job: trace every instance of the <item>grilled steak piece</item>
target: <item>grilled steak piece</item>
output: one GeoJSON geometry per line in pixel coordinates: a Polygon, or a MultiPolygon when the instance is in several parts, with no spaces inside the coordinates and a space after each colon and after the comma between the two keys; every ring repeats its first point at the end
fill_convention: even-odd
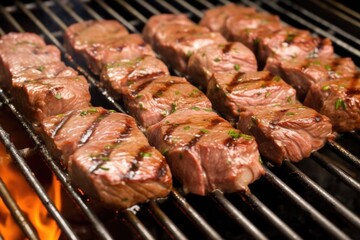
{"type": "MultiPolygon", "coordinates": [[[[261,68],[266,62],[266,65],[273,64],[278,64],[279,62],[286,61],[296,58],[325,58],[333,56],[333,48],[330,39],[321,39],[317,37],[312,36],[309,31],[301,30],[291,27],[283,27],[281,30],[259,36],[258,45],[258,53],[257,57],[258,61],[258,64],[261,68]],[[272,58],[269,61],[268,58],[272,58]]],[[[271,69],[271,67],[267,67],[267,69],[271,69]]]]}
{"type": "Polygon", "coordinates": [[[95,45],[106,44],[124,36],[128,34],[128,30],[118,22],[114,20],[90,20],[73,24],[66,29],[64,33],[64,43],[67,50],[73,55],[81,55],[83,50],[95,44],[95,45]]]}
{"type": "Polygon", "coordinates": [[[27,68],[25,70],[18,72],[17,73],[13,75],[12,84],[16,85],[25,81],[35,80],[44,78],[65,77],[74,77],[78,75],[78,72],[72,68],[67,66],[62,62],[56,62],[52,63],[46,64],[40,66],[27,68]]]}
{"type": "Polygon", "coordinates": [[[29,33],[10,33],[1,37],[0,42],[0,86],[7,88],[11,88],[12,84],[12,78],[18,73],[26,69],[31,67],[35,68],[43,66],[47,64],[61,61],[61,53],[55,46],[51,45],[46,45],[43,39],[39,36],[35,34],[29,33]]]}
{"type": "Polygon", "coordinates": [[[178,24],[189,25],[194,25],[194,21],[193,23],[185,14],[158,14],[160,15],[155,15],[151,17],[150,18],[143,29],[142,34],[143,37],[146,42],[153,46],[155,44],[154,41],[154,37],[156,33],[157,35],[158,29],[159,27],[170,23],[174,24],[174,23],[178,24]]]}
{"type": "Polygon", "coordinates": [[[318,82],[345,77],[352,77],[356,72],[356,67],[351,58],[319,58],[307,59],[305,58],[301,59],[297,58],[289,61],[284,61],[279,64],[279,69],[274,70],[272,69],[268,69],[275,72],[279,72],[283,79],[291,85],[296,89],[298,98],[302,101],[305,97],[311,85],[318,82]]]}
{"type": "Polygon", "coordinates": [[[100,76],[103,84],[114,97],[116,99],[121,99],[122,95],[129,85],[137,81],[141,81],[145,79],[149,79],[170,74],[166,66],[163,62],[156,58],[151,56],[144,56],[133,59],[125,59],[114,62],[105,66],[102,71],[100,76]]]}
{"type": "Polygon", "coordinates": [[[150,143],[165,154],[173,175],[182,183],[185,191],[201,195],[203,195],[217,189],[227,192],[231,192],[248,189],[248,185],[264,174],[264,170],[260,162],[260,156],[257,149],[257,145],[253,137],[241,133],[237,130],[232,128],[230,124],[215,113],[198,109],[178,111],[168,116],[158,123],[148,128],[147,135],[150,143]]]}
{"type": "Polygon", "coordinates": [[[339,132],[351,131],[360,129],[360,78],[357,73],[353,78],[342,78],[335,80],[320,82],[312,85],[304,101],[305,105],[315,109],[320,113],[325,115],[330,118],[333,126],[333,130],[339,132]]]}
{"type": "Polygon", "coordinates": [[[227,19],[224,29],[223,35],[230,41],[237,41],[241,42],[249,48],[254,52],[257,52],[257,45],[259,37],[267,33],[271,33],[275,31],[279,30],[283,27],[278,16],[265,13],[251,13],[247,14],[235,14],[227,19]]]}
{"type": "Polygon", "coordinates": [[[84,108],[90,105],[90,96],[88,83],[83,76],[77,76],[73,77],[64,77],[46,78],[35,80],[27,81],[14,85],[11,90],[14,102],[18,108],[22,111],[29,121],[34,122],[38,122],[45,118],[45,117],[54,115],[61,114],[67,111],[77,109],[84,108]]]}
{"type": "Polygon", "coordinates": [[[195,85],[205,90],[208,84],[211,77],[214,73],[230,72],[255,72],[257,69],[257,64],[255,56],[247,47],[240,43],[230,42],[232,43],[220,44],[212,44],[199,49],[191,56],[188,63],[187,72],[189,76],[190,81],[195,85]]]}
{"type": "Polygon", "coordinates": [[[147,55],[156,57],[154,53],[149,45],[145,43],[140,34],[130,34],[120,38],[110,41],[105,44],[94,44],[84,49],[84,57],[86,62],[91,70],[94,74],[99,75],[103,67],[116,61],[124,59],[133,59],[137,57],[141,57],[147,55]]]}
{"type": "Polygon", "coordinates": [[[329,119],[325,116],[321,115],[314,110],[306,107],[300,104],[295,104],[291,105],[263,106],[249,108],[245,111],[241,112],[238,124],[238,128],[245,133],[253,135],[256,139],[261,155],[269,159],[274,165],[281,165],[282,161],[285,159],[295,162],[299,161],[306,157],[310,156],[311,152],[318,150],[325,144],[328,138],[332,136],[332,127],[329,119]]]}
{"type": "Polygon", "coordinates": [[[257,9],[236,5],[232,3],[228,4],[223,6],[216,7],[208,10],[204,12],[204,15],[199,24],[208,28],[212,31],[215,32],[219,32],[223,34],[225,34],[225,24],[228,18],[232,16],[240,16],[255,13],[257,9]]]}
{"type": "Polygon", "coordinates": [[[140,125],[146,128],[160,121],[165,117],[173,113],[182,109],[196,108],[209,109],[211,112],[211,104],[207,97],[202,92],[192,85],[184,78],[169,76],[162,76],[164,77],[159,77],[153,80],[138,81],[128,86],[128,90],[124,94],[124,103],[130,115],[136,118],[140,125]]]}
{"type": "Polygon", "coordinates": [[[279,76],[275,76],[266,71],[261,72],[247,73],[215,73],[211,79],[208,88],[207,95],[211,101],[214,108],[218,111],[228,120],[233,124],[238,121],[238,119],[240,112],[247,108],[250,108],[256,106],[266,106],[278,104],[290,104],[296,102],[296,91],[282,80],[279,76]]]}
{"type": "Polygon", "coordinates": [[[186,25],[175,23],[170,23],[158,27],[158,32],[154,36],[154,48],[168,64],[174,68],[181,73],[186,73],[187,63],[190,56],[195,52],[202,47],[212,44],[225,44],[226,40],[219,33],[211,32],[206,28],[196,25],[186,25]]]}
{"type": "Polygon", "coordinates": [[[88,196],[100,200],[105,206],[120,209],[126,208],[135,204],[145,202],[152,198],[165,197],[171,189],[172,185],[171,173],[164,157],[154,148],[149,145],[147,139],[137,127],[133,118],[127,115],[98,108],[89,108],[70,112],[61,116],[57,116],[46,119],[42,125],[47,128],[44,134],[48,134],[47,141],[52,141],[51,145],[68,155],[67,167],[71,182],[83,190],[88,196]]]}

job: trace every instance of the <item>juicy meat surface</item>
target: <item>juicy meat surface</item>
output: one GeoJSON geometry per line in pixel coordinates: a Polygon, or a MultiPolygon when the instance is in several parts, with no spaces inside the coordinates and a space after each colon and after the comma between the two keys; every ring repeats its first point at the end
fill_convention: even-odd
{"type": "MultiPolygon", "coordinates": [[[[357,70],[356,67],[351,58],[317,58],[309,59],[305,58],[301,59],[297,58],[289,61],[284,61],[279,64],[279,70],[275,70],[274,72],[280,72],[280,74],[284,80],[296,89],[297,93],[297,97],[302,101],[305,97],[311,85],[315,83],[324,81],[346,77],[353,77],[357,70]]],[[[268,69],[271,71],[272,69],[268,69]]]]}
{"type": "Polygon", "coordinates": [[[71,181],[89,196],[100,201],[107,207],[122,209],[140,203],[148,201],[149,199],[167,196],[172,186],[172,180],[170,171],[165,159],[155,148],[150,146],[144,135],[137,127],[134,119],[127,115],[98,108],[88,108],[82,110],[66,113],[62,116],[46,119],[43,126],[47,127],[46,133],[50,135],[47,139],[61,151],[68,151],[68,158],[67,167],[71,181]]]}
{"type": "Polygon", "coordinates": [[[225,44],[212,44],[199,49],[193,53],[189,60],[187,68],[187,73],[191,82],[202,89],[206,90],[211,77],[215,73],[219,73],[226,72],[230,73],[243,72],[253,72],[257,71],[257,64],[255,56],[250,50],[242,44],[237,42],[230,42],[225,44]]]}
{"type": "Polygon", "coordinates": [[[250,136],[241,133],[235,129],[225,120],[220,117],[215,113],[198,109],[196,110],[188,110],[178,111],[168,116],[158,123],[148,128],[147,135],[150,143],[162,152],[166,157],[168,163],[173,174],[182,184],[185,191],[201,195],[204,195],[217,189],[227,192],[239,191],[248,189],[248,185],[264,174],[264,170],[260,162],[260,157],[255,140],[250,136]]]}
{"type": "Polygon", "coordinates": [[[328,138],[332,136],[332,127],[330,121],[327,117],[320,114],[315,111],[300,104],[293,104],[293,105],[271,106],[273,107],[266,106],[254,107],[246,109],[246,111],[241,112],[238,124],[238,128],[245,133],[253,135],[256,139],[261,155],[267,157],[274,165],[281,165],[282,161],[285,159],[295,162],[302,160],[304,158],[309,157],[312,152],[321,148],[326,142],[328,138]]]}
{"type": "Polygon", "coordinates": [[[204,26],[208,28],[212,31],[215,32],[219,32],[223,34],[225,34],[225,30],[224,32],[226,22],[229,17],[234,16],[241,16],[256,12],[256,9],[233,4],[234,3],[229,3],[229,4],[222,6],[213,8],[205,11],[203,17],[199,23],[199,25],[204,26]]]}
{"type": "Polygon", "coordinates": [[[140,34],[130,34],[117,39],[115,39],[105,44],[94,44],[84,49],[84,57],[86,62],[91,70],[94,74],[99,75],[101,71],[106,65],[114,63],[116,61],[124,59],[133,59],[138,57],[142,57],[146,55],[155,57],[155,53],[154,53],[149,45],[145,43],[140,34]]]}
{"type": "Polygon", "coordinates": [[[313,37],[309,31],[302,30],[287,26],[278,31],[273,32],[259,36],[258,47],[258,53],[257,57],[259,66],[262,67],[266,62],[266,65],[272,64],[276,64],[283,61],[286,61],[297,58],[325,58],[333,56],[333,48],[330,39],[321,39],[318,37],[313,37]]]}
{"type": "Polygon", "coordinates": [[[124,36],[128,34],[128,32],[125,27],[118,22],[114,20],[90,20],[73,24],[66,29],[64,33],[64,43],[67,50],[72,54],[76,53],[77,54],[81,53],[84,50],[94,44],[106,44],[124,36]]]}
{"type": "Polygon", "coordinates": [[[312,85],[304,101],[304,105],[308,106],[315,109],[320,113],[330,118],[333,126],[333,130],[339,132],[351,131],[360,129],[360,78],[357,73],[353,78],[342,78],[335,80],[320,82],[312,85]]]}
{"type": "Polygon", "coordinates": [[[61,61],[61,53],[55,46],[51,45],[46,45],[43,39],[39,36],[35,34],[29,33],[10,33],[5,35],[0,38],[0,86],[7,88],[11,88],[12,84],[12,78],[20,72],[32,67],[37,68],[43,66],[47,64],[61,61]]]}
{"type": "Polygon", "coordinates": [[[258,40],[259,42],[259,37],[267,33],[271,33],[275,31],[279,30],[283,27],[278,16],[265,13],[250,13],[248,14],[234,14],[227,19],[224,29],[223,35],[230,41],[238,41],[244,44],[254,52],[258,52],[257,46],[258,40]]]}
{"type": "Polygon", "coordinates": [[[209,83],[207,94],[212,103],[214,108],[218,111],[228,120],[232,123],[237,122],[240,112],[246,108],[250,108],[256,106],[266,106],[278,104],[290,104],[296,102],[296,91],[291,86],[287,84],[278,76],[273,75],[267,71],[261,71],[263,72],[243,73],[224,73],[214,74],[209,83]]]}
{"type": "Polygon", "coordinates": [[[76,76],[74,77],[63,77],[47,78],[29,81],[25,81],[21,83],[17,84],[12,87],[11,91],[15,104],[31,122],[38,122],[45,118],[45,117],[54,115],[61,114],[67,111],[77,109],[84,108],[90,105],[90,96],[88,83],[83,76],[76,76]]]}
{"type": "Polygon", "coordinates": [[[126,89],[132,84],[138,81],[142,81],[146,79],[151,79],[162,76],[169,75],[169,72],[165,64],[160,60],[152,56],[145,56],[132,59],[125,59],[114,62],[105,66],[102,71],[100,77],[101,81],[105,87],[112,95],[117,100],[121,99],[126,89]]]}
{"type": "Polygon", "coordinates": [[[211,110],[212,107],[210,102],[206,96],[202,92],[192,85],[184,78],[169,76],[162,76],[164,77],[159,77],[153,80],[138,81],[128,86],[128,91],[124,93],[124,104],[130,115],[135,117],[141,126],[146,128],[160,121],[167,116],[182,109],[198,108],[211,110]]]}
{"type": "Polygon", "coordinates": [[[186,25],[194,25],[194,21],[193,23],[185,14],[160,14],[158,15],[153,15],[147,22],[144,28],[143,27],[142,35],[145,41],[151,45],[153,46],[154,44],[154,37],[157,33],[158,32],[158,28],[169,23],[174,23],[186,25]]]}

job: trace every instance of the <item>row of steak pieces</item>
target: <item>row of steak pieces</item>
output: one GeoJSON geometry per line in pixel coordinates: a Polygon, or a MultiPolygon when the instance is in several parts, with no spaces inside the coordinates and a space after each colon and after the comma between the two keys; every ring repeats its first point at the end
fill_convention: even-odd
{"type": "MultiPolygon", "coordinates": [[[[187,192],[203,195],[217,189],[229,192],[247,189],[248,184],[259,178],[264,172],[259,159],[260,158],[256,143],[252,138],[246,135],[242,135],[227,122],[212,111],[210,102],[203,93],[188,82],[184,78],[171,76],[163,63],[152,56],[145,55],[132,58],[120,58],[106,64],[103,68],[100,76],[102,82],[116,98],[122,100],[130,115],[134,116],[142,126],[147,130],[146,134],[150,142],[165,155],[174,176],[180,181],[187,192]]],[[[106,43],[99,43],[106,49],[106,43]]]]}

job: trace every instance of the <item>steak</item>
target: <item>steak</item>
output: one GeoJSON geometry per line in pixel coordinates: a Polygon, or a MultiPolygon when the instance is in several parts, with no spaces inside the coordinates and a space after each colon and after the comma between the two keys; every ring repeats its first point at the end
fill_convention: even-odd
{"type": "Polygon", "coordinates": [[[160,150],[165,155],[173,175],[182,183],[185,192],[189,192],[200,195],[204,195],[217,189],[227,192],[231,192],[243,190],[248,190],[248,185],[264,174],[264,170],[260,162],[260,156],[257,149],[257,145],[253,137],[241,133],[235,129],[225,120],[220,117],[215,113],[206,111],[199,109],[186,109],[188,110],[178,111],[166,117],[160,122],[149,127],[147,131],[147,135],[150,143],[160,150]]]}
{"type": "Polygon", "coordinates": [[[39,68],[47,64],[61,61],[61,53],[54,45],[46,45],[43,39],[38,35],[31,33],[9,33],[9,34],[2,36],[0,40],[0,87],[11,88],[12,84],[12,80],[15,75],[29,68],[39,68]]]}
{"type": "Polygon", "coordinates": [[[261,72],[245,73],[215,73],[211,79],[208,87],[207,94],[212,103],[214,108],[218,111],[229,121],[234,124],[237,122],[240,112],[247,108],[251,108],[255,106],[266,106],[278,104],[291,104],[296,102],[296,91],[282,80],[279,76],[275,76],[266,71],[261,72]]]}
{"type": "Polygon", "coordinates": [[[141,81],[145,79],[149,79],[170,74],[166,66],[163,62],[156,58],[151,56],[144,56],[133,59],[127,59],[119,60],[105,66],[102,71],[100,76],[102,83],[115,99],[120,100],[124,92],[128,87],[130,85],[137,81],[141,81]]]}
{"type": "Polygon", "coordinates": [[[257,47],[259,37],[267,33],[269,34],[275,31],[279,30],[283,27],[278,16],[265,13],[250,13],[248,14],[234,14],[227,19],[224,29],[223,35],[230,41],[238,41],[242,43],[256,53],[258,51],[257,47]]]}
{"type": "Polygon", "coordinates": [[[199,25],[204,26],[208,28],[212,31],[215,32],[219,32],[223,34],[225,34],[225,25],[228,18],[232,16],[241,16],[249,14],[254,13],[256,12],[255,8],[251,8],[237,5],[230,3],[229,4],[222,6],[213,8],[205,11],[203,17],[199,23],[199,25]]]}
{"type": "Polygon", "coordinates": [[[360,129],[360,78],[357,73],[353,78],[342,78],[335,80],[320,82],[312,85],[304,100],[304,104],[314,109],[330,118],[333,126],[333,130],[339,132],[351,131],[360,129]]]}
{"type": "Polygon", "coordinates": [[[136,118],[140,125],[146,128],[160,121],[165,117],[173,113],[182,109],[197,108],[207,109],[211,111],[212,107],[210,102],[206,96],[202,92],[192,85],[184,78],[169,76],[164,76],[151,80],[138,81],[128,86],[128,90],[124,94],[124,104],[130,115],[134,116],[136,118]]]}
{"type": "Polygon", "coordinates": [[[274,72],[280,72],[283,79],[296,89],[298,98],[302,101],[305,97],[311,85],[318,82],[341,78],[344,77],[351,77],[357,72],[356,67],[351,58],[314,58],[310,59],[306,58],[301,59],[297,58],[289,61],[284,61],[279,64],[279,69],[274,72]]]}
{"type": "Polygon", "coordinates": [[[192,55],[189,60],[187,69],[187,73],[191,82],[202,89],[206,90],[211,77],[215,73],[219,73],[226,72],[230,73],[243,72],[255,72],[257,69],[257,64],[255,56],[249,49],[242,44],[237,42],[230,42],[232,43],[220,44],[212,44],[199,49],[194,53],[192,55]]]}
{"type": "Polygon", "coordinates": [[[105,44],[94,44],[84,49],[84,57],[86,62],[91,70],[94,74],[99,75],[101,71],[106,65],[114,63],[116,61],[124,59],[133,59],[137,57],[141,57],[147,55],[156,57],[154,53],[148,44],[146,44],[139,34],[131,34],[115,39],[105,44]]]}
{"type": "Polygon", "coordinates": [[[245,133],[253,135],[256,139],[261,155],[267,158],[275,165],[281,165],[282,161],[286,159],[295,162],[299,161],[306,157],[309,157],[312,152],[321,148],[326,142],[328,138],[332,136],[332,127],[329,119],[325,116],[321,115],[314,110],[306,107],[300,104],[295,104],[291,105],[263,106],[248,108],[245,111],[241,112],[238,124],[238,128],[245,133]]]}
{"type": "Polygon", "coordinates": [[[118,22],[114,20],[89,20],[73,24],[66,29],[63,36],[65,48],[69,51],[70,54],[78,56],[82,54],[82,51],[90,47],[94,44],[106,44],[122,37],[128,34],[128,32],[125,27],[118,22]]]}
{"type": "Polygon", "coordinates": [[[40,121],[46,117],[54,115],[61,114],[70,110],[79,109],[87,107],[90,105],[90,96],[88,83],[83,76],[76,76],[74,77],[64,77],[46,78],[35,80],[25,81],[21,83],[14,85],[11,90],[14,103],[18,107],[28,120],[35,123],[40,121]]]}
{"type": "Polygon", "coordinates": [[[154,148],[149,145],[147,139],[137,127],[133,118],[127,115],[98,108],[88,108],[82,110],[66,113],[62,116],[57,116],[46,119],[43,124],[46,129],[44,134],[48,134],[47,141],[53,141],[50,145],[54,145],[58,150],[67,152],[68,158],[67,167],[71,181],[89,196],[100,201],[104,206],[119,209],[127,208],[135,204],[145,202],[152,198],[163,197],[167,196],[172,186],[172,180],[170,171],[164,157],[154,148]]]}

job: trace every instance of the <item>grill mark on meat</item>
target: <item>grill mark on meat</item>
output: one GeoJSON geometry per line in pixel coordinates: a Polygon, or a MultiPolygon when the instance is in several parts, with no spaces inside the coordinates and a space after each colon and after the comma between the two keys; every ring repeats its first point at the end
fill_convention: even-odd
{"type": "MultiPolygon", "coordinates": [[[[232,92],[233,89],[237,86],[239,82],[238,83],[239,78],[240,78],[246,73],[242,72],[237,72],[239,73],[235,74],[229,85],[227,86],[227,90],[228,92],[232,92]]],[[[244,81],[247,82],[249,81],[244,81]]]]}
{"type": "Polygon", "coordinates": [[[171,124],[171,126],[167,129],[163,138],[164,141],[169,142],[171,140],[171,136],[172,134],[175,130],[175,129],[181,125],[183,125],[187,123],[183,123],[181,124],[171,124]]]}
{"type": "Polygon", "coordinates": [[[110,114],[110,112],[108,111],[100,114],[92,123],[89,127],[82,135],[77,145],[78,147],[79,148],[85,144],[90,138],[93,133],[100,122],[110,114]]]}
{"type": "Polygon", "coordinates": [[[181,83],[173,81],[172,79],[171,81],[167,82],[163,85],[162,86],[161,88],[157,90],[157,92],[153,94],[153,98],[155,99],[160,97],[162,94],[162,93],[166,91],[173,85],[181,84],[181,83]]]}
{"type": "Polygon", "coordinates": [[[144,82],[137,87],[137,88],[132,91],[132,95],[135,96],[141,91],[148,86],[151,82],[152,81],[146,81],[144,82]]]}
{"type": "Polygon", "coordinates": [[[276,112],[275,115],[274,119],[272,119],[269,123],[269,128],[271,129],[275,129],[277,124],[278,124],[285,114],[289,109],[283,109],[281,110],[276,112]]]}
{"type": "Polygon", "coordinates": [[[132,179],[135,177],[136,173],[137,172],[139,168],[139,164],[144,158],[147,151],[152,150],[152,147],[150,146],[144,146],[140,148],[136,157],[132,160],[131,165],[127,172],[124,176],[124,178],[128,179],[132,179]]]}
{"type": "Polygon", "coordinates": [[[227,44],[226,44],[222,50],[222,51],[224,54],[228,53],[231,49],[233,45],[233,43],[229,43],[227,44]]]}
{"type": "Polygon", "coordinates": [[[64,117],[58,124],[55,128],[51,135],[51,138],[54,139],[58,133],[70,118],[74,113],[75,112],[71,112],[71,113],[64,117]]]}
{"type": "Polygon", "coordinates": [[[232,92],[235,87],[239,84],[250,83],[248,82],[264,81],[266,82],[264,87],[265,87],[269,86],[272,82],[270,81],[273,79],[273,75],[269,74],[264,78],[259,78],[261,77],[254,79],[254,78],[247,80],[243,81],[239,81],[239,80],[242,76],[246,74],[247,73],[240,72],[236,74],[228,85],[226,89],[228,92],[232,92]]]}
{"type": "Polygon", "coordinates": [[[159,167],[157,172],[156,177],[158,179],[163,178],[165,175],[166,177],[167,169],[166,161],[163,161],[159,167]]]}
{"type": "Polygon", "coordinates": [[[95,163],[95,165],[94,165],[89,169],[90,173],[94,173],[97,170],[102,167],[103,163],[104,165],[106,161],[110,160],[109,157],[115,148],[121,144],[130,134],[132,130],[132,128],[129,123],[128,121],[126,124],[126,127],[120,133],[118,138],[112,143],[105,147],[102,153],[97,156],[92,158],[92,159],[95,163]]]}

